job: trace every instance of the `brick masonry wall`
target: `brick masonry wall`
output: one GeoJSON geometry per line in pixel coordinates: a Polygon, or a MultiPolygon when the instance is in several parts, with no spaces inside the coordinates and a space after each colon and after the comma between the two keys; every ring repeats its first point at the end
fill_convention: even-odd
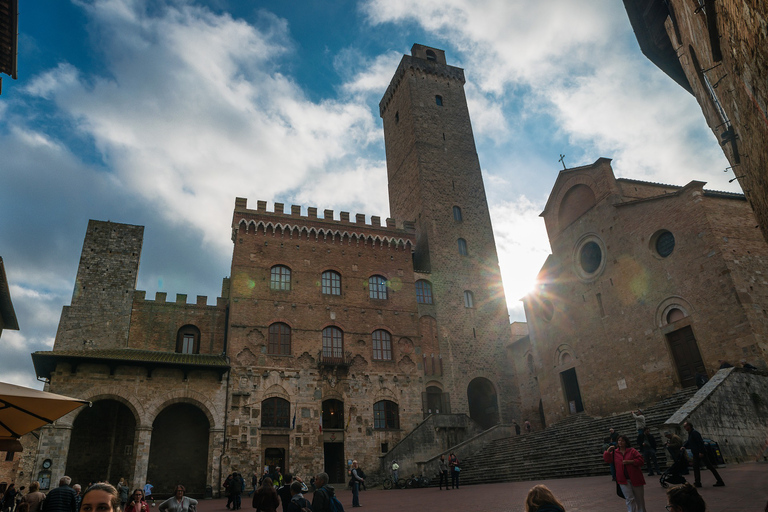
{"type": "Polygon", "coordinates": [[[324,443],[343,440],[345,460],[356,458],[366,470],[378,468],[383,442],[391,447],[422,419],[421,394],[423,387],[422,347],[417,313],[411,255],[413,230],[282,214],[261,209],[248,210],[243,199],[235,209],[229,342],[228,350],[232,364],[230,413],[227,428],[228,449],[226,456],[229,467],[248,473],[262,467],[266,446],[286,447],[287,470],[307,476],[323,470],[324,443]],[[344,332],[344,351],[350,351],[351,366],[334,372],[318,367],[318,357],[322,347],[322,330],[332,324],[344,332]],[[296,415],[296,429],[261,428],[261,402],[270,397],[282,397],[291,403],[291,420],[296,415]],[[383,399],[398,403],[400,430],[378,430],[373,427],[373,403],[383,399]],[[344,403],[345,429],[319,431],[322,401],[336,398],[344,403]],[[269,326],[278,321],[291,327],[291,355],[270,355],[267,350],[269,326]],[[392,361],[373,361],[372,332],[381,328],[392,334],[392,361]],[[270,286],[270,268],[279,264],[291,268],[291,290],[273,290],[270,286]],[[389,297],[385,300],[369,299],[368,278],[380,274],[389,280],[389,297]],[[321,274],[328,269],[341,274],[341,295],[324,295],[321,289],[321,274]],[[272,226],[289,223],[295,230],[283,230],[272,226]],[[253,221],[247,229],[240,220],[253,221]]]}

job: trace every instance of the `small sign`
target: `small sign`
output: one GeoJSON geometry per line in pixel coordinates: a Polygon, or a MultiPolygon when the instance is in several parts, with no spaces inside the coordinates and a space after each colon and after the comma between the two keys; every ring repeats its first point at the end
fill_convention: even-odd
{"type": "Polygon", "coordinates": [[[627,389],[627,386],[626,381],[624,378],[617,380],[618,389],[621,390],[627,389]]]}

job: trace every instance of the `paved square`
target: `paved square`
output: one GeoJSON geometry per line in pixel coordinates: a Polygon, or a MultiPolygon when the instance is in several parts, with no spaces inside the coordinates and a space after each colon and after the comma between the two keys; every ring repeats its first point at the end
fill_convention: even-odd
{"type": "MultiPolygon", "coordinates": [[[[467,486],[457,490],[441,491],[437,488],[394,490],[372,490],[361,492],[360,501],[364,512],[418,511],[453,512],[478,511],[495,511],[524,512],[524,500],[529,489],[534,485],[540,483],[547,485],[564,504],[567,512],[621,512],[626,510],[624,500],[615,495],[615,486],[609,476],[467,486]]],[[[739,512],[746,511],[763,512],[768,501],[768,463],[751,463],[731,466],[719,470],[727,486],[720,488],[711,487],[715,480],[709,471],[702,472],[703,487],[699,490],[706,501],[708,512],[739,512]]],[[[665,490],[660,486],[656,477],[646,477],[647,481],[645,495],[647,512],[663,512],[666,504],[665,490]]],[[[198,512],[221,512],[226,510],[224,499],[201,501],[198,512]]],[[[337,489],[337,494],[346,510],[352,511],[352,494],[347,488],[337,489]]],[[[243,510],[251,509],[251,500],[243,495],[243,510]]],[[[691,483],[693,479],[692,472],[687,478],[691,483]]]]}

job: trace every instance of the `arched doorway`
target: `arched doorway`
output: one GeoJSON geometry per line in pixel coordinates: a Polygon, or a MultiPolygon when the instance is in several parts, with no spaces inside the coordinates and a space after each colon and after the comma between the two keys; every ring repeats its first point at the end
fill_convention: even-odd
{"type": "Polygon", "coordinates": [[[469,407],[470,417],[486,429],[491,427],[499,422],[499,416],[496,392],[495,388],[489,380],[481,377],[472,380],[469,385],[467,391],[469,407]]]}
{"type": "Polygon", "coordinates": [[[203,497],[205,491],[208,460],[210,422],[204,413],[196,406],[186,403],[177,403],[169,406],[160,412],[153,423],[147,478],[154,487],[154,493],[163,496],[171,495],[175,486],[180,483],[185,486],[187,494],[193,497],[203,497]]]}
{"type": "Polygon", "coordinates": [[[133,413],[127,406],[117,400],[106,399],[94,402],[92,407],[83,409],[74,422],[67,459],[66,474],[72,477],[72,482],[109,481],[116,482],[121,478],[132,480],[135,457],[134,450],[134,440],[136,421],[133,413]]]}

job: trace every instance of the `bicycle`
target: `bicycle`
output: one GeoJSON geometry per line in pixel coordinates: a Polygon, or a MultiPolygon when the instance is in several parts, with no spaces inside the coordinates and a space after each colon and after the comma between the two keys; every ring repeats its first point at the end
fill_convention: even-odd
{"type": "Polygon", "coordinates": [[[400,478],[395,482],[392,476],[389,476],[384,480],[383,485],[384,489],[389,490],[393,488],[402,489],[406,488],[406,478],[400,478]]]}
{"type": "Polygon", "coordinates": [[[423,475],[416,477],[415,474],[412,474],[411,478],[407,479],[406,484],[406,488],[421,488],[429,486],[430,479],[423,475]]]}

